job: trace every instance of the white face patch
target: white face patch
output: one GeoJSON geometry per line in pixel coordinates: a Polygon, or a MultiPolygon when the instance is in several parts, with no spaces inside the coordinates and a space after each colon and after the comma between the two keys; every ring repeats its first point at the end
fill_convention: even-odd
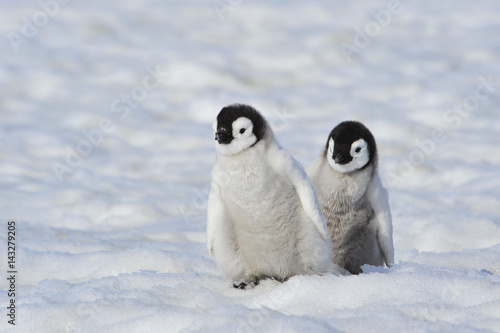
{"type": "Polygon", "coordinates": [[[334,149],[334,142],[333,138],[330,138],[328,151],[329,153],[329,155],[333,155],[334,149]]]}
{"type": "Polygon", "coordinates": [[[345,164],[339,164],[335,162],[333,156],[335,145],[333,138],[331,138],[329,142],[329,146],[327,154],[328,163],[334,170],[340,173],[348,173],[360,169],[366,165],[370,159],[370,155],[368,149],[368,144],[364,139],[360,139],[356,141],[351,144],[350,153],[352,159],[349,163],[345,164]]]}
{"type": "MultiPolygon", "coordinates": [[[[224,155],[228,155],[228,156],[237,154],[250,147],[257,142],[257,138],[253,132],[253,124],[251,120],[245,117],[240,117],[232,123],[232,134],[234,139],[228,144],[222,144],[216,143],[216,147],[218,152],[224,155]]],[[[215,125],[215,132],[217,128],[215,125]]]]}

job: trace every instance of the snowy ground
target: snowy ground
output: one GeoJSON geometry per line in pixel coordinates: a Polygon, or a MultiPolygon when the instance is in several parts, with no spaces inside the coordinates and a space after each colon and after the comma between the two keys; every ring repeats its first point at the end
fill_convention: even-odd
{"type": "Polygon", "coordinates": [[[8,286],[5,278],[0,285],[0,332],[327,332],[334,331],[415,332],[500,331],[500,4],[497,0],[389,1],[274,1],[248,0],[162,1],[39,1],[4,1],[0,1],[0,113],[0,164],[1,270],[7,275],[7,220],[17,220],[16,327],[7,324],[8,286]],[[373,132],[379,145],[381,175],[389,191],[393,215],[396,264],[393,270],[366,267],[363,276],[294,277],[284,284],[267,281],[250,291],[234,290],[205,250],[206,199],[215,152],[211,125],[220,108],[234,102],[247,102],[262,111],[270,120],[282,145],[306,165],[318,155],[331,128],[344,119],[362,120],[373,132]]]}

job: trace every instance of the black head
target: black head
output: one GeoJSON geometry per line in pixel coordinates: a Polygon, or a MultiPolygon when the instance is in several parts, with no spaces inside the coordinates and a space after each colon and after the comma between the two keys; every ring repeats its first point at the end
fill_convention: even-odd
{"type": "Polygon", "coordinates": [[[377,155],[377,150],[375,140],[370,131],[362,123],[355,121],[345,121],[336,126],[329,135],[325,153],[332,168],[337,171],[342,173],[346,173],[365,168],[368,165],[376,161],[377,155]]]}
{"type": "Polygon", "coordinates": [[[241,152],[241,151],[254,145],[263,138],[266,130],[267,123],[261,114],[251,106],[243,104],[234,104],[225,107],[221,110],[214,125],[215,139],[218,143],[219,151],[227,155],[232,155],[241,152]]]}

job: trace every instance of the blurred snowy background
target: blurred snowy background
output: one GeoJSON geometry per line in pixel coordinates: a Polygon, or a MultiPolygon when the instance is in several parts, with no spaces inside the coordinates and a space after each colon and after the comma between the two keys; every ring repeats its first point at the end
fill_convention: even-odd
{"type": "MultiPolygon", "coordinates": [[[[500,2],[493,0],[289,1],[269,0],[143,1],[1,0],[0,5],[0,188],[1,246],[6,257],[7,221],[14,218],[18,225],[17,332],[151,332],[372,331],[384,332],[445,331],[500,331],[500,2]],[[249,103],[267,115],[281,144],[305,165],[313,161],[324,145],[329,131],[342,120],[353,119],[365,123],[376,137],[380,153],[380,173],[390,193],[397,264],[392,270],[365,267],[366,274],[350,277],[294,277],[283,285],[268,280],[252,291],[233,290],[205,249],[206,203],[215,151],[211,125],[221,107],[236,102],[249,103]]],[[[0,283],[0,332],[15,331],[7,322],[7,281],[0,283]]],[[[1,259],[1,269],[6,273],[6,258],[1,259]]]]}

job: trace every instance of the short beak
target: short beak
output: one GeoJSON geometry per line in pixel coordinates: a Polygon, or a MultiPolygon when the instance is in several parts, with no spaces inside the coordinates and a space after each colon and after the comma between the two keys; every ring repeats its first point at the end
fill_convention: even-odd
{"type": "Polygon", "coordinates": [[[232,135],[226,132],[222,132],[220,131],[215,133],[215,140],[219,142],[219,144],[227,144],[231,142],[232,140],[232,135]]]}
{"type": "Polygon", "coordinates": [[[336,164],[342,164],[348,160],[348,158],[340,154],[336,154],[338,155],[333,156],[333,158],[336,164]]]}

